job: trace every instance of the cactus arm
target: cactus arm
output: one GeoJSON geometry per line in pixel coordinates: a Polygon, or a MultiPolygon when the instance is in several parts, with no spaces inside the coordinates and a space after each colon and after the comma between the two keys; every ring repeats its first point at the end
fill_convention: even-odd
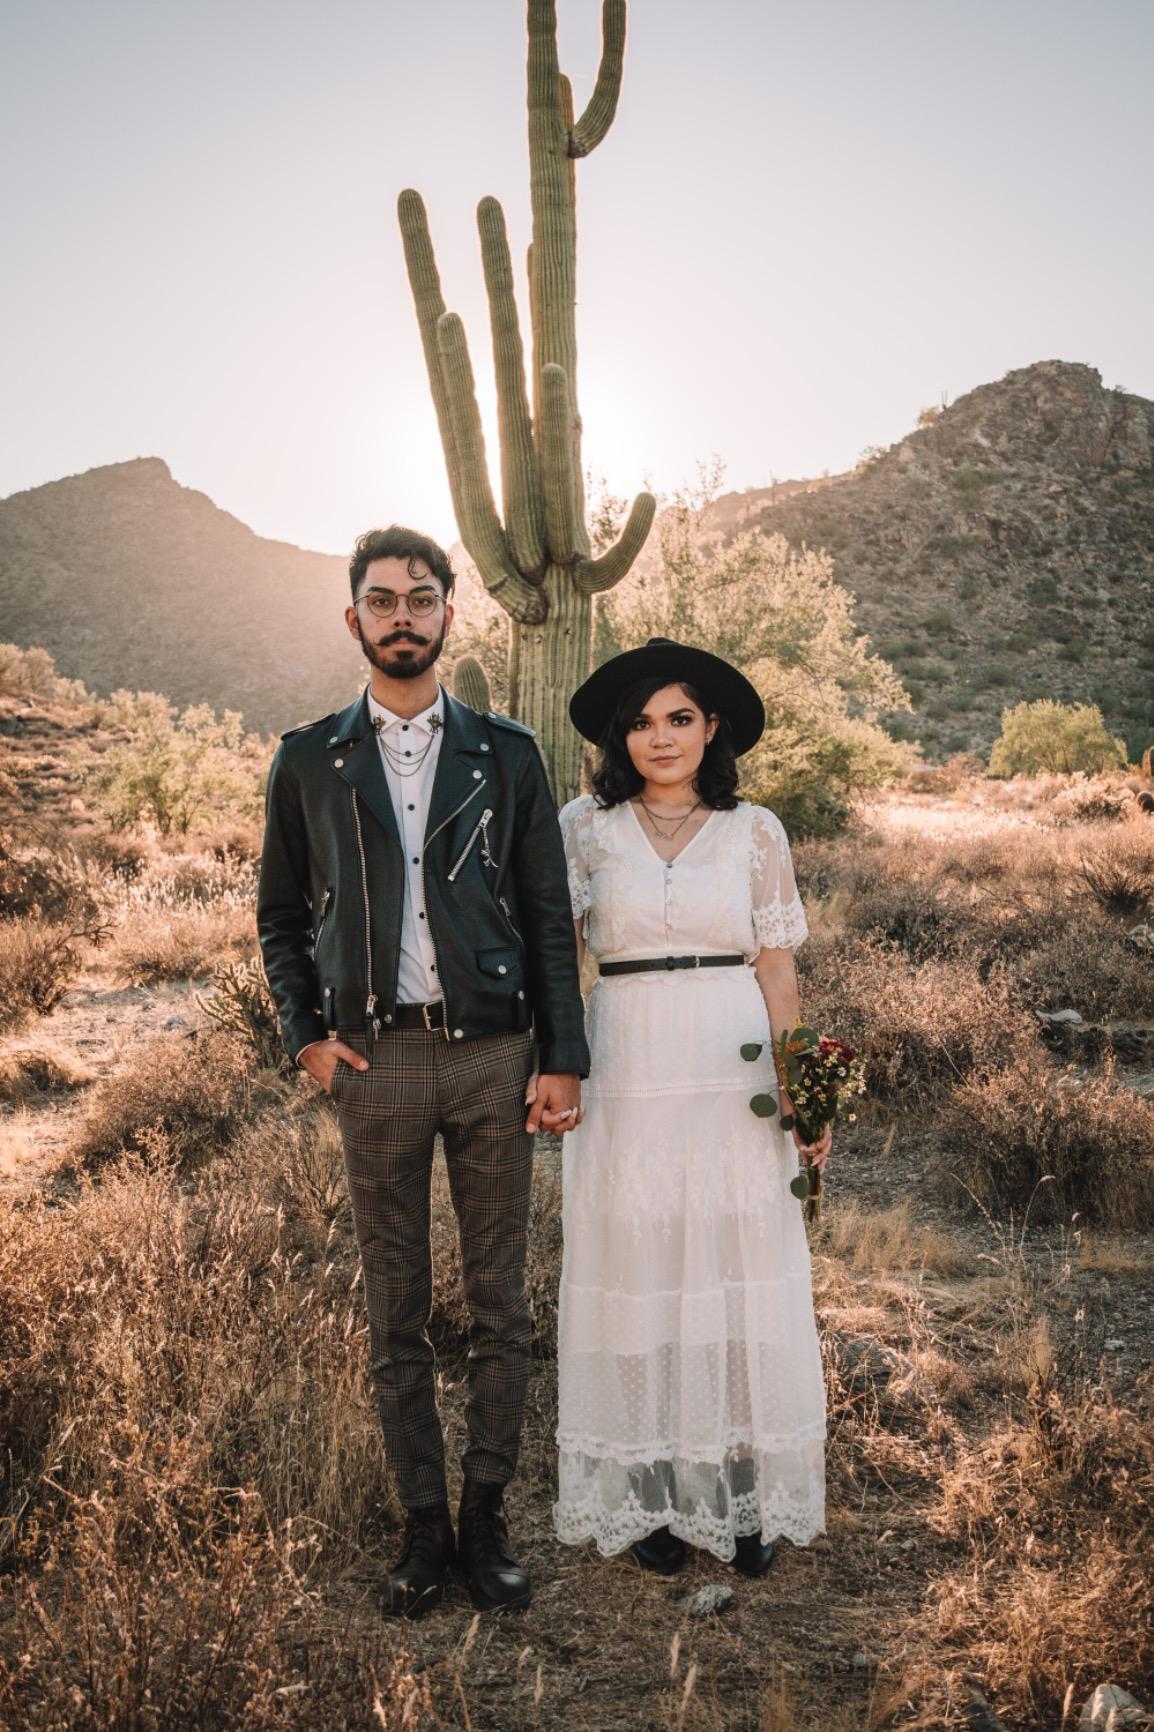
{"type": "Polygon", "coordinates": [[[466,654],[458,658],[453,668],[451,687],[453,695],[476,712],[483,713],[491,708],[491,692],[488,678],[480,662],[474,657],[466,654]]]}
{"type": "Polygon", "coordinates": [[[497,393],[503,500],[507,542],[512,559],[521,573],[532,580],[540,579],[546,561],[539,476],[525,381],[524,357],[504,215],[498,200],[482,199],[477,214],[485,282],[488,295],[497,393]]]}
{"type": "Polygon", "coordinates": [[[573,450],[573,413],[569,383],[563,369],[552,362],[543,368],[541,383],[541,414],[538,430],[546,528],[551,558],[557,564],[568,564],[588,554],[588,542],[574,479],[573,450]]]}
{"type": "Polygon", "coordinates": [[[574,225],[568,143],[561,78],[557,57],[555,0],[528,0],[528,92],[530,171],[536,299],[534,365],[537,373],[551,361],[562,366],[571,382],[576,377],[575,274],[574,225]]]}
{"type": "Polygon", "coordinates": [[[579,120],[569,130],[568,153],[571,158],[585,157],[603,140],[614,119],[621,89],[626,31],[626,0],[604,0],[602,15],[602,52],[596,83],[590,100],[579,120]]]}
{"type": "Polygon", "coordinates": [[[398,198],[398,216],[408,274],[415,305],[423,351],[444,454],[455,518],[460,522],[459,465],[454,442],[452,412],[444,382],[437,337],[437,324],[445,309],[435,255],[428,226],[426,209],[419,193],[408,188],[398,198]]]}
{"type": "Polygon", "coordinates": [[[453,443],[458,463],[458,522],[464,544],[475,562],[486,588],[514,619],[524,622],[542,622],[548,609],[543,593],[525,580],[513,564],[495,508],[486,462],[483,432],[464,328],[458,314],[444,313],[438,321],[437,335],[444,386],[450,407],[453,443]]]}
{"type": "Polygon", "coordinates": [[[621,535],[614,544],[596,559],[584,560],[577,568],[576,581],[582,592],[590,595],[613,588],[630,570],[641,550],[652,526],[656,505],[654,497],[646,491],[635,498],[621,535]]]}

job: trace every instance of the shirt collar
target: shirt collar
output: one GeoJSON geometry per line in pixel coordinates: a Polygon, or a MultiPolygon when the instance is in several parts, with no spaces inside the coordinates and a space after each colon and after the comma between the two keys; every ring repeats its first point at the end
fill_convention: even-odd
{"type": "Polygon", "coordinates": [[[444,690],[438,685],[437,697],[427,710],[411,718],[402,718],[378,702],[369,689],[368,694],[368,707],[371,720],[381,719],[381,732],[391,734],[401,731],[407,723],[409,730],[417,730],[427,735],[440,731],[432,727],[432,721],[435,716],[443,730],[445,715],[444,690]]]}

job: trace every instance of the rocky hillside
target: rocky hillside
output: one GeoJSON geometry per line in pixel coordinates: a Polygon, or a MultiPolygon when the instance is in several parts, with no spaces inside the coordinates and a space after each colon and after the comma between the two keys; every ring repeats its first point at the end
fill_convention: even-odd
{"type": "Polygon", "coordinates": [[[0,500],[0,638],[23,646],[42,645],[51,652],[61,673],[79,678],[101,695],[119,687],[161,691],[180,706],[201,701],[242,711],[249,727],[279,731],[349,701],[364,664],[342,621],[347,597],[347,561],[260,537],[205,496],[176,482],[163,460],[150,458],[90,470],[0,500]]]}
{"type": "Polygon", "coordinates": [[[915,701],[915,716],[898,718],[894,730],[921,738],[931,756],[990,746],[1005,704],[1041,696],[1098,703],[1135,758],[1154,736],[1154,402],[1103,386],[1099,372],[1088,366],[1047,360],[966,394],[888,450],[870,453],[851,475],[724,496],[713,507],[715,526],[727,532],[753,526],[831,551],[839,580],[857,596],[857,618],[881,652],[898,667],[915,701]]]}

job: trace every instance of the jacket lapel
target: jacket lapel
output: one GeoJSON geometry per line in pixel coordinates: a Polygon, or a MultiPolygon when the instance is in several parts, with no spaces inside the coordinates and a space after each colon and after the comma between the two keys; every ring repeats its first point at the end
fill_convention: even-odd
{"type": "Polygon", "coordinates": [[[425,835],[426,844],[464,805],[476,804],[478,814],[483,809],[482,796],[490,779],[488,760],[492,757],[491,746],[479,715],[446,692],[444,701],[445,727],[434,778],[425,835]]]}
{"type": "Polygon", "coordinates": [[[327,744],[329,758],[335,772],[353,787],[389,837],[400,848],[400,838],[394,809],[375,733],[369,721],[367,687],[359,698],[336,717],[327,744]]]}

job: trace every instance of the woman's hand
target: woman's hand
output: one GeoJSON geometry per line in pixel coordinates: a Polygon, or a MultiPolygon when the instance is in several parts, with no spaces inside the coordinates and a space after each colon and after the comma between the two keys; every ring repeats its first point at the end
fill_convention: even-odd
{"type": "MultiPolygon", "coordinates": [[[[832,1148],[832,1124],[828,1124],[818,1142],[813,1144],[807,1144],[803,1139],[797,1127],[795,1118],[795,1124],[792,1134],[795,1146],[799,1154],[807,1159],[819,1172],[823,1171],[832,1148]]],[[[779,1107],[782,1117],[794,1116],[795,1110],[789,1097],[783,1089],[779,1091],[779,1107]]]]}
{"type": "Polygon", "coordinates": [[[827,1124],[820,1140],[813,1144],[805,1144],[796,1126],[793,1131],[793,1138],[799,1154],[808,1159],[817,1171],[823,1171],[831,1151],[832,1143],[832,1125],[827,1124]]]}

